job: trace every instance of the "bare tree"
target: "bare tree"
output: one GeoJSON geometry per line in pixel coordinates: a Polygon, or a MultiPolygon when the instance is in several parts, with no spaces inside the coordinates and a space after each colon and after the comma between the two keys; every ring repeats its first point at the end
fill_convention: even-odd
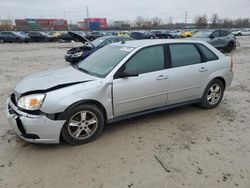
{"type": "Polygon", "coordinates": [[[205,15],[199,15],[195,17],[194,21],[197,28],[206,28],[208,24],[208,22],[207,15],[203,14],[205,15]]]}
{"type": "Polygon", "coordinates": [[[138,16],[135,21],[135,23],[136,27],[141,28],[143,26],[144,18],[142,16],[138,16]]]}
{"type": "Polygon", "coordinates": [[[211,22],[211,26],[212,28],[216,28],[219,27],[220,21],[218,14],[214,13],[211,18],[210,20],[211,22]]]}
{"type": "Polygon", "coordinates": [[[160,17],[155,17],[152,19],[152,23],[153,27],[157,27],[160,26],[162,21],[160,17]]]}

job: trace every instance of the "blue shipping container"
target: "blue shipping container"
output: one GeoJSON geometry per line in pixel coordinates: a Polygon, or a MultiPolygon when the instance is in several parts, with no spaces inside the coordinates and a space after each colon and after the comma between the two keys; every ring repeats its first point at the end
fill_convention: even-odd
{"type": "Polygon", "coordinates": [[[100,28],[100,23],[98,22],[90,22],[89,25],[89,29],[92,30],[99,30],[100,28]]]}

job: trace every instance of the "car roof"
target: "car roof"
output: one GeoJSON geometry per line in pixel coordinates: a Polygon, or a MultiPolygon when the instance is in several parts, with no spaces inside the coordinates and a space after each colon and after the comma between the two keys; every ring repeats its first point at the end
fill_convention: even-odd
{"type": "Polygon", "coordinates": [[[145,40],[134,40],[128,41],[121,43],[113,43],[109,45],[111,45],[122,46],[136,48],[147,46],[158,45],[163,44],[180,43],[200,43],[205,44],[205,42],[203,41],[190,40],[182,39],[147,39],[145,40]]]}

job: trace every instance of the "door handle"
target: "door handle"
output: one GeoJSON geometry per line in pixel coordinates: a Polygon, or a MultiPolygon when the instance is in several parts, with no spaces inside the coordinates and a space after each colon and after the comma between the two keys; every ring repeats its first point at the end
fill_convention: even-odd
{"type": "Polygon", "coordinates": [[[164,80],[168,78],[168,76],[166,75],[161,75],[157,77],[156,80],[164,80]]]}
{"type": "Polygon", "coordinates": [[[204,72],[208,71],[208,69],[204,67],[201,67],[199,70],[199,72],[204,72]]]}

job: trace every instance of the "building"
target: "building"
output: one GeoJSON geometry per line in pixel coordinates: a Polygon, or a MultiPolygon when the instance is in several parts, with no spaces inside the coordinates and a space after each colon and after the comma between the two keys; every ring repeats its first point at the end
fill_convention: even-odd
{"type": "Polygon", "coordinates": [[[16,19],[15,22],[16,26],[16,30],[21,31],[61,31],[68,30],[68,25],[67,20],[61,19],[41,19],[28,18],[24,19],[16,19]]]}
{"type": "Polygon", "coordinates": [[[85,27],[86,29],[91,30],[100,30],[107,29],[108,25],[107,23],[107,19],[105,18],[86,18],[84,19],[85,27]]]}

